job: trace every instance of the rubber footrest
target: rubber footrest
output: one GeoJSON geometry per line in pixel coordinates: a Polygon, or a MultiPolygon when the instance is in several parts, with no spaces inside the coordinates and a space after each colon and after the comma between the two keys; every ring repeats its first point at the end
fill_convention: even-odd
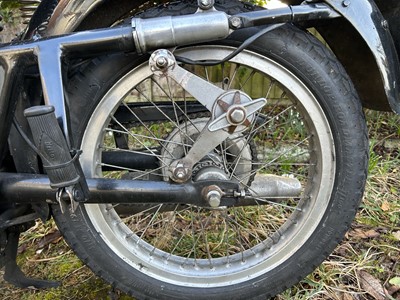
{"type": "Polygon", "coordinates": [[[77,155],[72,159],[68,145],[55,116],[53,106],[35,106],[25,110],[24,114],[27,119],[31,129],[36,146],[43,161],[43,166],[49,177],[52,188],[60,188],[74,185],[79,182],[80,177],[75,167],[74,162],[77,158],[77,155]]]}

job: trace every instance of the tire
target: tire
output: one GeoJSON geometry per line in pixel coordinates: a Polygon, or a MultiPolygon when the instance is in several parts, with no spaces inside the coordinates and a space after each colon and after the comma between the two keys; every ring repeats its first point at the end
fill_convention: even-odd
{"type": "MultiPolygon", "coordinates": [[[[267,95],[268,103],[257,116],[256,125],[221,144],[197,166],[199,173],[211,166],[233,180],[239,181],[245,189],[251,190],[255,181],[266,173],[297,178],[302,184],[301,194],[287,199],[258,199],[249,206],[212,208],[187,206],[140,206],[80,205],[74,214],[62,214],[57,206],[53,206],[53,214],[59,228],[75,253],[98,275],[119,289],[139,299],[251,299],[271,297],[290,287],[315,269],[335,248],[352,222],[362,196],[367,174],[368,146],[365,122],[359,100],[348,76],[332,54],[311,35],[287,24],[258,39],[251,47],[220,67],[184,67],[225,89],[240,88],[254,99],[267,95]]],[[[87,177],[107,177],[142,180],[168,180],[168,165],[173,158],[181,157],[211,116],[204,110],[184,114],[179,103],[190,108],[194,101],[176,84],[172,87],[167,79],[152,77],[147,64],[148,57],[138,57],[133,54],[108,56],[94,60],[70,80],[67,90],[75,144],[83,150],[81,164],[87,177]],[[104,151],[136,152],[155,158],[156,166],[138,169],[111,166],[102,161],[104,151]],[[138,106],[151,107],[150,113],[160,112],[161,105],[172,108],[174,119],[162,110],[161,118],[145,119],[138,106]],[[121,111],[129,112],[131,119],[120,116],[121,111]]],[[[176,53],[194,60],[221,59],[231,52],[253,30],[249,30],[219,43],[177,49],[176,53]]]]}

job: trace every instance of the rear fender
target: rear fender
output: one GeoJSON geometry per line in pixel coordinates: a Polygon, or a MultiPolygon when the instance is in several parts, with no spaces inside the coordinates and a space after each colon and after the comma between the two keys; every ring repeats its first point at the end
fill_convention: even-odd
{"type": "MultiPolygon", "coordinates": [[[[395,26],[391,26],[390,21],[400,19],[393,15],[395,11],[400,13],[400,0],[377,0],[377,4],[372,0],[323,0],[341,14],[344,18],[334,20],[316,25],[315,27],[344,66],[353,81],[365,107],[378,110],[392,110],[400,114],[400,96],[399,92],[400,74],[400,65],[393,37],[391,33],[395,30],[399,31],[398,40],[400,50],[400,30],[395,26]],[[389,22],[384,18],[390,15],[389,22]],[[398,10],[393,10],[394,6],[398,10]]],[[[298,0],[282,0],[287,4],[294,5],[303,2],[298,0]]]]}
{"type": "Polygon", "coordinates": [[[114,21],[119,19],[133,9],[138,7],[143,4],[147,0],[138,0],[134,1],[130,0],[118,0],[117,2],[112,0],[87,0],[83,1],[69,0],[60,0],[49,22],[46,35],[59,35],[80,30],[108,27],[112,25],[114,21]]]}

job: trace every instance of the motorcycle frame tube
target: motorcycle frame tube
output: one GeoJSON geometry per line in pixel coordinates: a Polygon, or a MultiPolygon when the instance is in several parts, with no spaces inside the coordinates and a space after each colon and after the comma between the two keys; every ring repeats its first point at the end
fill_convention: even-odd
{"type": "MultiPolygon", "coordinates": [[[[104,52],[133,51],[135,48],[132,37],[132,30],[130,26],[83,32],[35,41],[7,44],[0,48],[0,126],[1,130],[0,135],[1,141],[5,141],[8,136],[12,115],[12,109],[15,105],[16,98],[12,93],[12,88],[18,80],[21,80],[23,74],[22,70],[33,64],[34,59],[27,60],[28,57],[36,57],[40,72],[45,103],[55,107],[56,116],[60,125],[63,129],[65,136],[68,141],[68,124],[64,96],[64,91],[62,77],[61,58],[66,55],[81,57],[88,54],[95,55],[104,52]]],[[[1,143],[0,149],[0,153],[4,153],[4,148],[7,143],[1,143]]]]}
{"type": "MultiPolygon", "coordinates": [[[[215,181],[210,182],[208,181],[190,182],[183,184],[177,184],[161,181],[125,180],[120,180],[101,178],[89,178],[87,181],[91,197],[84,204],[95,203],[121,203],[134,204],[157,203],[190,204],[200,206],[204,206],[208,204],[203,197],[203,191],[211,185],[216,185],[215,181]]],[[[56,194],[57,190],[51,188],[49,179],[46,175],[30,174],[8,173],[0,173],[0,198],[3,203],[9,203],[28,204],[46,201],[53,203],[57,203],[56,194]]],[[[224,204],[234,205],[237,201],[233,197],[235,191],[239,191],[239,184],[230,182],[221,181],[217,185],[226,192],[227,190],[232,197],[223,197],[224,204]]],[[[62,200],[69,200],[68,195],[64,192],[62,200]]]]}

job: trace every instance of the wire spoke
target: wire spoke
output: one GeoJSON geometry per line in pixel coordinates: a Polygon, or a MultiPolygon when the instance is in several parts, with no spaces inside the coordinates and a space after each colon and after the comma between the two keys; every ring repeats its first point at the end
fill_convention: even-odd
{"type": "MultiPolygon", "coordinates": [[[[106,225],[112,227],[116,223],[120,224],[116,232],[126,239],[126,250],[140,254],[159,265],[165,264],[180,276],[180,274],[209,274],[215,270],[216,274],[244,269],[261,260],[277,254],[297,230],[288,230],[290,224],[307,218],[307,208],[316,201],[311,195],[314,189],[313,177],[321,167],[318,156],[314,157],[313,149],[319,149],[319,141],[312,123],[313,119],[308,116],[308,110],[292,91],[287,90],[281,82],[253,67],[248,67],[245,60],[236,60],[241,63],[228,62],[215,66],[202,66],[182,65],[190,72],[227,91],[240,89],[254,99],[265,96],[267,103],[262,109],[254,114],[254,120],[245,130],[232,134],[194,165],[191,181],[202,179],[219,184],[214,178],[216,171],[229,181],[239,184],[247,194],[235,204],[228,201],[229,193],[225,195],[223,207],[211,208],[205,203],[198,206],[171,203],[157,204],[152,203],[128,207],[123,204],[110,205],[105,208],[110,214],[118,216],[106,225]],[[255,192],[257,181],[262,183],[267,174],[282,176],[293,176],[301,182],[301,193],[296,197],[267,197],[255,192]]],[[[104,137],[98,151],[122,153],[121,161],[132,159],[130,163],[113,162],[115,154],[101,156],[108,160],[98,162],[98,166],[103,168],[103,176],[133,180],[168,181],[171,161],[185,157],[213,114],[203,110],[197,100],[168,76],[160,77],[149,75],[147,70],[144,75],[148,77],[142,81],[133,81],[119,107],[110,112],[110,124],[102,128],[104,137]],[[135,166],[134,162],[141,159],[144,154],[146,161],[135,166]],[[139,105],[143,102],[144,108],[139,105]]]]}

